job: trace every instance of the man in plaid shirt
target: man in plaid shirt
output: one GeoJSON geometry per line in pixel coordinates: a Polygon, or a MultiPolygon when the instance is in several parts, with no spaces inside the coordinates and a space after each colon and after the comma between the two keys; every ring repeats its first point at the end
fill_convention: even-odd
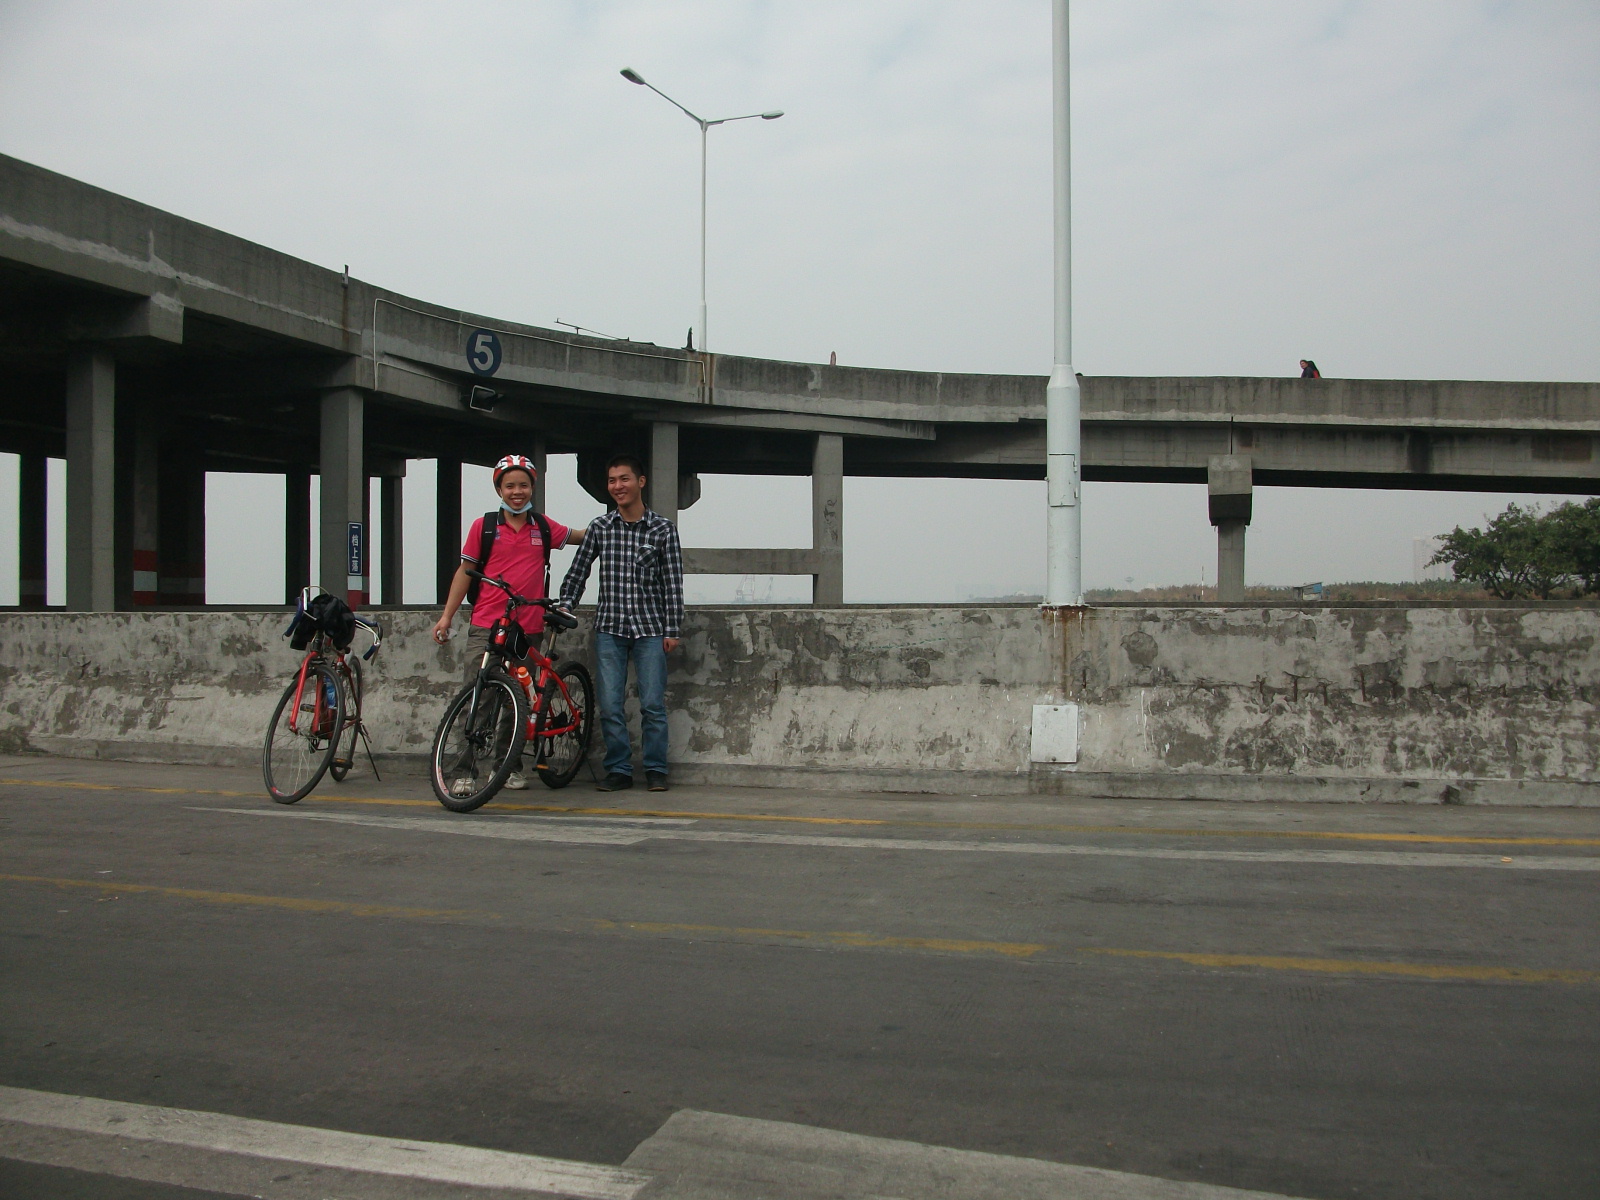
{"type": "Polygon", "coordinates": [[[607,464],[607,489],[617,507],[591,523],[561,587],[561,605],[573,610],[583,595],[593,562],[600,560],[600,579],[595,631],[601,728],[605,744],[605,778],[598,790],[613,791],[632,787],[632,746],[624,712],[628,664],[633,663],[640,702],[644,768],[649,791],[667,791],[668,722],[665,703],[666,655],[678,647],[683,615],[682,556],[676,525],[643,505],[642,492],[646,479],[642,463],[631,455],[618,455],[607,464]]]}

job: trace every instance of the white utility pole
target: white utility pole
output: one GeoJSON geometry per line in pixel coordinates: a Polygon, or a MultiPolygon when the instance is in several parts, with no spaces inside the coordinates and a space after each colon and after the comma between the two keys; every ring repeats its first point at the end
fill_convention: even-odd
{"type": "Polygon", "coordinates": [[[774,120],[784,116],[781,109],[721,119],[703,119],[647,81],[631,68],[623,68],[620,73],[629,82],[647,87],[690,117],[699,126],[702,136],[700,290],[699,326],[698,331],[700,342],[698,349],[703,352],[708,350],[706,285],[707,231],[707,176],[708,134],[711,127],[735,121],[759,117],[763,120],[774,120]]]}
{"type": "Polygon", "coordinates": [[[1072,365],[1071,276],[1071,208],[1069,54],[1069,0],[1053,0],[1054,292],[1054,364],[1047,390],[1047,573],[1045,602],[1047,606],[1077,606],[1083,603],[1081,559],[1081,465],[1080,387],[1072,365]]]}

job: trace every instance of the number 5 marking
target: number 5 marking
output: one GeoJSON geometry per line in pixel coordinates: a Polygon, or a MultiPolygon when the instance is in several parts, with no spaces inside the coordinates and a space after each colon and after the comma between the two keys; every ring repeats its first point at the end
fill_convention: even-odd
{"type": "Polygon", "coordinates": [[[491,376],[496,373],[501,363],[501,348],[497,337],[493,332],[486,330],[478,330],[469,335],[467,346],[467,358],[469,366],[474,373],[484,376],[491,376]]]}

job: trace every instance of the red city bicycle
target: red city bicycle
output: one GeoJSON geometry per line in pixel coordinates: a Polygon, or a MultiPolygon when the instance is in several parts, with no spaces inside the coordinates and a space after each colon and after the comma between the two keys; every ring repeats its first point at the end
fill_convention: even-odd
{"type": "Polygon", "coordinates": [[[506,611],[490,628],[489,639],[476,679],[452,700],[435,732],[430,759],[430,778],[438,801],[454,812],[469,812],[483,805],[500,790],[526,750],[532,749],[537,777],[549,788],[563,788],[573,779],[585,759],[592,730],[593,684],[587,668],[572,660],[556,665],[555,630],[577,628],[577,619],[559,608],[555,600],[518,596],[505,581],[468,569],[468,575],[505,592],[509,599],[506,611]],[[542,652],[513,618],[517,609],[530,606],[544,607],[547,621],[542,652]]]}
{"type": "MultiPolygon", "coordinates": [[[[370,743],[362,717],[363,683],[362,659],[370,660],[381,645],[382,631],[378,625],[339,608],[346,624],[336,632],[320,619],[318,605],[329,597],[314,597],[311,587],[302,591],[291,633],[303,622],[315,627],[296,677],[287,686],[270,721],[263,750],[263,778],[270,796],[280,803],[293,804],[311,792],[326,772],[341,783],[354,765],[357,740],[364,742],[372,763],[370,743]],[[357,628],[366,631],[373,642],[361,657],[348,654],[350,637],[357,628]]],[[[297,638],[296,647],[307,645],[297,638]]]]}

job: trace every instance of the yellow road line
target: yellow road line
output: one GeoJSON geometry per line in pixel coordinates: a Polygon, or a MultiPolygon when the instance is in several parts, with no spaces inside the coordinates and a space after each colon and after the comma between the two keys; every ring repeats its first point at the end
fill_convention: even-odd
{"type": "Polygon", "coordinates": [[[319,899],[272,896],[106,881],[10,874],[0,874],[0,882],[29,883],[64,888],[82,888],[109,893],[146,894],[161,895],[207,903],[275,908],[306,912],[327,912],[358,916],[397,917],[405,918],[482,917],[495,915],[465,910],[450,910],[367,904],[319,899]]]}
{"type": "Polygon", "coordinates": [[[1467,980],[1521,982],[1600,983],[1600,971],[1484,966],[1446,965],[1302,957],[1173,952],[1095,947],[1083,947],[1080,953],[1137,958],[1175,960],[1200,966],[1364,975],[1386,975],[1441,980],[1467,980]]]}
{"type": "MultiPolygon", "coordinates": [[[[1458,835],[1317,830],[1260,830],[1084,824],[1015,823],[829,817],[590,806],[567,806],[498,801],[485,805],[481,812],[515,812],[804,824],[830,826],[860,826],[1142,836],[1325,840],[1383,843],[1454,845],[1600,846],[1600,837],[1458,835]]],[[[204,795],[234,798],[264,798],[264,790],[244,792],[213,789],[188,789],[8,778],[0,775],[0,784],[114,792],[133,792],[166,795],[204,795]]],[[[433,808],[435,801],[409,798],[363,797],[322,793],[310,799],[321,803],[433,808]]]]}
{"type": "MultiPolygon", "coordinates": [[[[1586,970],[1432,964],[1287,956],[1200,953],[1103,947],[1080,947],[1068,953],[1176,961],[1198,966],[1354,975],[1373,975],[1445,980],[1580,984],[1600,982],[1600,971],[1586,970]]],[[[1016,959],[1028,959],[1042,952],[1068,950],[1052,944],[927,937],[886,936],[854,931],[826,931],[600,919],[593,919],[588,926],[600,932],[778,939],[800,943],[858,949],[903,949],[945,953],[995,955],[1016,959]]],[[[109,894],[150,894],[207,903],[368,917],[504,919],[502,915],[483,911],[394,906],[311,898],[276,896],[96,880],[0,873],[0,882],[83,889],[109,894]]]]}
{"type": "Polygon", "coordinates": [[[600,930],[624,930],[646,933],[696,933],[714,936],[758,937],[865,948],[915,949],[959,953],[992,953],[1010,957],[1025,958],[1052,948],[1047,944],[1019,943],[961,939],[884,936],[851,931],[819,931],[631,921],[595,920],[593,925],[600,930]]]}

